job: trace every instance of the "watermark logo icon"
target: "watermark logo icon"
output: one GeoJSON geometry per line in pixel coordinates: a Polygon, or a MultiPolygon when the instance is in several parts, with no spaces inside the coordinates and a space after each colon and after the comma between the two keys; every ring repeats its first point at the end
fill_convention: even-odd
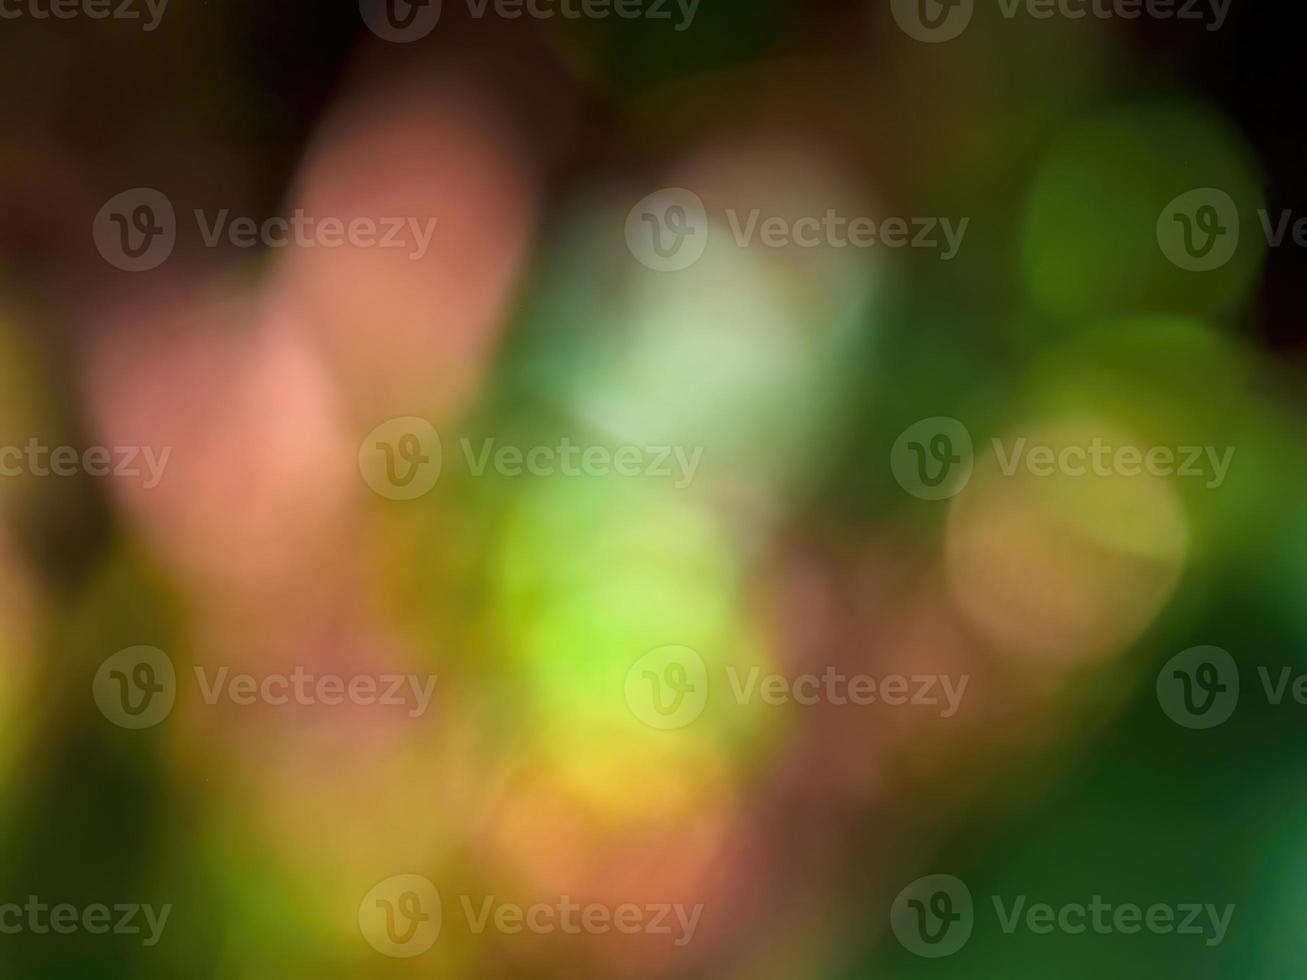
{"type": "Polygon", "coordinates": [[[900,944],[916,955],[929,958],[940,958],[957,952],[969,940],[974,924],[974,911],[971,893],[964,882],[952,875],[936,874],[917,878],[901,891],[890,908],[891,927],[900,944]]]}
{"type": "Polygon", "coordinates": [[[372,32],[384,40],[396,43],[410,43],[424,38],[434,30],[440,18],[442,10],[442,0],[360,0],[360,12],[364,21],[372,32]]]}
{"type": "Polygon", "coordinates": [[[916,422],[899,435],[891,451],[891,468],[897,482],[910,494],[924,500],[939,500],[954,496],[965,487],[970,478],[974,462],[973,446],[970,433],[960,421],[949,417],[933,417],[916,422]]]}
{"type": "Polygon", "coordinates": [[[142,645],[124,649],[107,658],[98,669],[92,684],[93,697],[102,714],[114,724],[130,729],[141,729],[151,727],[163,721],[172,710],[176,696],[176,677],[173,665],[166,653],[155,647],[142,645]]]}
{"type": "Polygon", "coordinates": [[[378,494],[391,500],[412,500],[432,490],[440,475],[442,464],[442,448],[438,432],[426,419],[409,416],[391,419],[372,430],[361,443],[358,455],[359,468],[365,482],[378,494]]]}
{"type": "Polygon", "coordinates": [[[103,258],[118,269],[130,272],[148,271],[158,267],[170,256],[176,243],[177,227],[174,209],[166,195],[156,189],[141,187],[121,192],[110,199],[99,211],[93,225],[93,238],[97,249],[103,258]]]}
{"type": "Polygon", "coordinates": [[[635,205],[628,214],[625,226],[625,238],[631,254],[646,267],[661,272],[680,271],[696,263],[702,256],[707,244],[708,230],[707,214],[702,200],[691,191],[680,188],[666,188],[648,195],[635,205]]]}
{"type": "Polygon", "coordinates": [[[1166,258],[1180,268],[1196,272],[1211,271],[1225,265],[1235,255],[1240,235],[1240,224],[1237,206],[1228,194],[1216,188],[1199,188],[1181,194],[1168,204],[1158,219],[1156,230],[1158,243],[1166,258]]]}
{"type": "Polygon", "coordinates": [[[1213,728],[1225,722],[1236,708],[1239,697],[1239,672],[1233,657],[1224,649],[1213,646],[1196,646],[1188,649],[1171,658],[1159,672],[1156,684],[1157,699],[1164,712],[1176,723],[1186,728],[1201,729],[1213,728]]]}
{"type": "Polygon", "coordinates": [[[378,952],[391,958],[407,958],[417,956],[429,950],[439,936],[442,922],[442,912],[440,896],[434,884],[424,877],[416,874],[399,874],[379,882],[365,896],[358,909],[358,923],[364,938],[378,952]]]}
{"type": "Polygon", "coordinates": [[[901,29],[911,37],[921,42],[936,43],[948,41],[958,37],[968,26],[974,13],[974,0],[892,0],[891,5],[892,14],[901,29]]]}
{"type": "Polygon", "coordinates": [[[629,708],[638,719],[650,727],[666,730],[681,728],[692,723],[702,714],[707,702],[709,686],[706,665],[696,651],[686,646],[670,645],[660,647],[645,654],[628,670],[625,680],[625,696],[629,708]]]}

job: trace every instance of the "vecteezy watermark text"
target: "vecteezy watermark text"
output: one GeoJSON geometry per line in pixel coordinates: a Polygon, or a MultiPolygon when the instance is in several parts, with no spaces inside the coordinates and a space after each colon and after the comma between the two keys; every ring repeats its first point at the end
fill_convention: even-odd
{"type": "MultiPolygon", "coordinates": [[[[830,664],[821,671],[790,674],[766,672],[757,664],[744,670],[734,664],[725,666],[726,688],[737,705],[762,704],[770,706],[795,705],[801,707],[828,705],[837,707],[878,705],[894,708],[905,706],[933,708],[940,717],[949,718],[957,713],[971,677],[924,673],[871,675],[866,673],[845,673],[830,664]]],[[[651,727],[666,730],[685,727],[695,721],[706,707],[710,691],[709,671],[702,657],[691,647],[669,644],[647,652],[631,665],[624,680],[624,696],[633,716],[651,727]]]]}
{"type": "MultiPolygon", "coordinates": [[[[1209,272],[1225,266],[1236,254],[1241,237],[1241,218],[1238,206],[1229,194],[1217,188],[1197,188],[1176,196],[1163,210],[1156,223],[1156,235],[1159,246],[1168,260],[1178,267],[1193,272],[1209,272]]],[[[1297,215],[1291,208],[1275,212],[1260,207],[1256,212],[1259,227],[1268,248],[1296,247],[1307,248],[1307,215],[1297,215]]]]}
{"type": "MultiPolygon", "coordinates": [[[[495,438],[476,440],[464,437],[459,440],[461,459],[471,477],[482,477],[490,473],[509,478],[639,477],[671,480],[674,489],[686,489],[696,476],[704,448],[663,445],[582,445],[565,436],[551,444],[522,445],[502,444],[495,438]]],[[[432,490],[444,469],[443,447],[438,432],[427,420],[416,417],[399,417],[380,424],[361,441],[357,462],[364,480],[377,494],[393,500],[413,500],[432,490]]]]}
{"type": "Polygon", "coordinates": [[[493,895],[482,896],[475,909],[471,896],[460,896],[460,903],[471,932],[481,934],[488,929],[505,934],[515,934],[527,931],[537,934],[560,932],[566,934],[603,934],[611,932],[670,936],[674,946],[683,947],[693,940],[704,907],[702,902],[688,909],[680,903],[622,904],[613,907],[600,903],[579,904],[565,895],[553,903],[539,902],[527,906],[501,901],[493,895]]]}
{"type": "MultiPolygon", "coordinates": [[[[1200,937],[1206,947],[1220,945],[1231,923],[1235,907],[1232,902],[1221,906],[1211,903],[1153,903],[1145,906],[1134,902],[1109,902],[1096,893],[1086,902],[1032,902],[1023,894],[1006,899],[1000,895],[990,896],[1000,930],[1008,936],[1023,930],[1035,935],[1066,934],[1131,935],[1142,933],[1200,937]]],[[[914,880],[899,893],[890,910],[891,929],[902,946],[920,957],[937,958],[954,954],[968,942],[975,924],[976,914],[970,889],[958,877],[937,873],[914,880]]]]}
{"type": "MultiPolygon", "coordinates": [[[[1037,21],[1058,18],[1070,20],[1096,19],[1101,20],[1180,20],[1204,22],[1208,31],[1215,31],[1223,26],[1232,0],[996,0],[1000,14],[1008,21],[1022,14],[1037,21]]],[[[900,28],[913,39],[929,43],[939,43],[958,38],[966,29],[974,16],[976,0],[891,0],[892,13],[900,28]]]]}
{"type": "Polygon", "coordinates": [[[68,445],[49,447],[33,436],[25,446],[0,446],[0,477],[16,477],[21,475],[71,477],[82,473],[94,477],[137,478],[144,475],[139,463],[144,462],[148,474],[142,485],[144,489],[152,489],[160,483],[173,447],[164,447],[159,451],[147,446],[92,446],[81,450],[68,445]]]}
{"type": "Polygon", "coordinates": [[[1235,453],[1235,447],[1227,446],[1220,450],[1212,446],[1153,446],[1145,449],[1132,445],[1112,446],[1096,436],[1086,445],[1073,445],[1057,448],[1047,445],[1027,445],[1027,440],[1023,437],[1005,444],[995,437],[993,446],[1002,474],[1012,477],[1022,465],[1031,476],[1049,477],[1059,474],[1075,477],[1090,475],[1101,476],[1136,476],[1144,474],[1204,479],[1206,489],[1217,489],[1224,481],[1235,453]]]}
{"type": "MultiPolygon", "coordinates": [[[[687,30],[693,21],[701,0],[466,0],[467,14],[475,20],[490,16],[507,20],[526,18],[541,20],[606,20],[610,18],[675,23],[673,29],[678,32],[687,30]]],[[[442,11],[442,0],[360,0],[360,12],[369,29],[384,40],[399,43],[410,43],[427,36],[438,24],[442,11]]]]}
{"type": "Polygon", "coordinates": [[[95,935],[142,935],[142,925],[148,931],[142,942],[145,947],[153,947],[159,942],[173,907],[170,903],[155,909],[153,905],[135,903],[110,905],[94,903],[81,907],[68,903],[49,904],[29,895],[24,904],[11,902],[0,904],[0,935],[14,935],[22,933],[68,935],[79,932],[95,935]]]}
{"type": "Polygon", "coordinates": [[[95,20],[113,19],[118,20],[142,20],[142,31],[151,32],[157,28],[168,5],[169,0],[0,0],[0,19],[66,20],[82,17],[95,20]]]}
{"type": "MultiPolygon", "coordinates": [[[[1171,658],[1160,670],[1156,682],[1156,692],[1159,704],[1166,715],[1177,724],[1190,729],[1208,729],[1221,725],[1231,717],[1241,699],[1241,678],[1238,664],[1228,651],[1216,646],[1202,645],[1187,649],[1171,658]]],[[[1257,688],[1269,706],[1278,707],[1289,701],[1299,706],[1307,706],[1307,672],[1297,672],[1290,666],[1271,667],[1263,664],[1256,666],[1257,688]]]]}
{"type": "MultiPolygon", "coordinates": [[[[792,676],[775,673],[763,674],[760,667],[754,666],[743,672],[733,665],[726,668],[731,690],[738,704],[747,704],[757,701],[774,706],[792,703],[802,706],[821,704],[866,706],[879,703],[891,706],[910,705],[940,706],[939,717],[949,718],[956,714],[970,679],[969,675],[953,676],[933,674],[887,674],[879,677],[863,673],[845,674],[828,665],[822,673],[805,673],[792,676]]],[[[666,683],[666,678],[649,677],[656,704],[663,700],[656,696],[658,688],[666,683]]]]}
{"type": "MultiPolygon", "coordinates": [[[[233,671],[227,665],[214,669],[195,665],[193,672],[203,703],[212,707],[222,701],[243,707],[259,704],[277,707],[289,705],[334,707],[346,704],[357,706],[405,707],[409,717],[418,717],[428,711],[438,676],[395,673],[358,673],[346,675],[328,671],[314,671],[298,665],[289,672],[274,672],[258,675],[233,671]]],[[[119,727],[138,729],[156,726],[169,715],[176,701],[177,682],[174,664],[165,652],[152,646],[136,646],[119,651],[102,662],[92,684],[93,698],[104,716],[119,727]]]]}
{"type": "MultiPolygon", "coordinates": [[[[775,249],[796,246],[800,248],[911,248],[938,252],[944,262],[954,258],[961,247],[970,219],[965,217],[955,222],[949,217],[889,217],[881,219],[841,213],[830,207],[822,213],[793,218],[764,212],[760,207],[744,211],[727,207],[725,216],[732,240],[738,248],[760,247],[775,249]]],[[[681,188],[664,188],[645,197],[632,208],[626,219],[625,234],[628,250],[642,264],[657,271],[680,271],[698,262],[706,249],[711,224],[703,201],[694,192],[681,188]]]]}
{"type": "MultiPolygon", "coordinates": [[[[458,904],[470,933],[480,935],[490,931],[505,935],[532,934],[600,935],[609,934],[667,936],[675,947],[686,947],[695,934],[705,905],[701,903],[689,908],[679,903],[623,903],[612,905],[596,902],[580,903],[563,894],[555,901],[540,901],[525,905],[503,900],[492,894],[475,896],[459,895],[458,904]]],[[[364,897],[358,909],[358,923],[365,940],[381,954],[397,958],[410,958],[428,951],[438,938],[442,927],[442,900],[434,884],[422,875],[400,873],[375,884],[364,897]]]]}
{"type": "MultiPolygon", "coordinates": [[[[1054,445],[1021,437],[1008,440],[994,437],[991,444],[1002,476],[1013,477],[1022,471],[1033,477],[1171,477],[1203,479],[1205,489],[1217,489],[1223,484],[1229,472],[1237,448],[1194,445],[1141,447],[1133,444],[1117,444],[1096,436],[1080,443],[1054,445]]],[[[919,499],[938,500],[956,495],[968,484],[974,465],[973,443],[969,432],[959,420],[947,417],[933,417],[916,422],[901,433],[891,450],[891,469],[898,484],[919,499]]]]}
{"type": "MultiPolygon", "coordinates": [[[[228,208],[210,212],[195,208],[192,212],[203,246],[214,249],[225,241],[234,248],[339,248],[345,246],[360,248],[403,249],[408,259],[421,260],[428,252],[439,220],[435,217],[391,216],[355,216],[348,219],[334,216],[313,216],[298,208],[288,217],[274,216],[259,220],[246,216],[233,216],[228,208]]],[[[139,272],[156,268],[170,257],[179,235],[176,214],[171,201],[160,191],[150,188],[137,188],[115,195],[99,210],[93,226],[93,236],[97,249],[108,263],[125,271],[139,272]]]]}

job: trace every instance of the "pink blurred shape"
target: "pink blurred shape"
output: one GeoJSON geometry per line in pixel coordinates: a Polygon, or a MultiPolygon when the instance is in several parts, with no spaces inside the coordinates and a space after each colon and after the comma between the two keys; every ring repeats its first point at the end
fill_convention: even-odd
{"type": "Polygon", "coordinates": [[[168,295],[107,311],[87,349],[86,376],[96,439],[106,445],[149,447],[158,459],[169,453],[157,486],[147,487],[148,480],[109,478],[113,493],[158,551],[178,570],[208,586],[256,593],[274,583],[282,587],[331,577],[350,504],[357,492],[353,445],[342,433],[337,393],[323,358],[286,310],[239,295],[176,290],[168,295]]]}
{"type": "Polygon", "coordinates": [[[399,219],[411,222],[400,235],[407,247],[348,244],[335,248],[290,246],[272,287],[286,294],[325,345],[334,370],[340,375],[351,417],[370,425],[389,416],[417,414],[437,420],[460,407],[481,380],[529,243],[536,199],[523,149],[514,144],[479,84],[447,74],[384,84],[343,104],[324,126],[311,150],[286,210],[315,217],[399,219]],[[418,232],[434,220],[435,228],[424,251],[418,232]]]}

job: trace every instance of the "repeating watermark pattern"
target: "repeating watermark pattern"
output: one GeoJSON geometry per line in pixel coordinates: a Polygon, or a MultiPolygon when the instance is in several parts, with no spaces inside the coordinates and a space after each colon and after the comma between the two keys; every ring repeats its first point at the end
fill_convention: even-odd
{"type": "MultiPolygon", "coordinates": [[[[846,674],[829,665],[821,673],[808,672],[791,675],[764,671],[756,665],[743,670],[733,664],[725,666],[726,688],[737,705],[797,706],[923,706],[935,708],[942,718],[953,717],[959,708],[970,679],[969,675],[909,674],[890,673],[878,676],[862,673],[846,674]]],[[[682,728],[696,720],[705,709],[710,691],[709,673],[701,656],[689,646],[669,645],[645,653],[627,671],[623,690],[628,707],[637,718],[648,726],[664,730],[682,728]]]]}
{"type": "MultiPolygon", "coordinates": [[[[214,248],[225,242],[236,248],[339,248],[347,245],[360,248],[405,249],[407,258],[418,261],[428,253],[439,220],[435,217],[359,216],[350,218],[310,216],[298,208],[289,217],[273,216],[260,221],[248,216],[232,217],[229,208],[207,213],[202,208],[191,211],[204,247],[214,248]]],[[[154,188],[136,188],[116,194],[99,210],[93,228],[93,239],[102,257],[115,267],[130,272],[150,271],[165,262],[177,244],[178,226],[171,200],[154,188]]]]}
{"type": "MultiPolygon", "coordinates": [[[[427,712],[438,680],[437,676],[393,673],[343,675],[335,672],[315,672],[298,665],[288,673],[276,672],[260,675],[233,671],[227,665],[214,669],[195,665],[192,672],[204,705],[213,706],[223,702],[242,707],[261,705],[276,707],[289,705],[334,707],[346,704],[357,706],[405,707],[409,717],[419,717],[427,712]]],[[[107,719],[123,728],[138,729],[156,726],[170,714],[176,699],[177,684],[175,668],[167,654],[155,647],[137,646],[119,651],[102,662],[93,681],[93,699],[107,719]]]]}
{"type": "Polygon", "coordinates": [[[387,420],[368,433],[361,442],[358,454],[359,470],[366,484],[379,495],[394,500],[411,500],[423,496],[434,487],[440,476],[443,464],[442,444],[438,432],[427,420],[412,415],[387,420]]]}
{"type": "Polygon", "coordinates": [[[1239,673],[1236,663],[1227,651],[1215,646],[1197,646],[1181,652],[1170,659],[1159,672],[1156,683],[1157,699],[1164,713],[1179,725],[1192,729],[1205,729],[1220,725],[1231,716],[1239,699],[1239,673]]]}
{"type": "Polygon", "coordinates": [[[993,448],[1004,476],[1013,477],[1021,467],[1035,477],[1068,476],[1139,476],[1145,474],[1164,477],[1202,478],[1206,489],[1217,489],[1223,484],[1235,454],[1235,447],[1193,446],[1153,446],[1146,449],[1133,445],[1112,446],[1096,436],[1086,445],[1071,445],[1058,448],[1041,444],[1029,445],[1023,436],[1005,444],[998,438],[993,439],[993,448]]]}
{"type": "Polygon", "coordinates": [[[140,21],[143,32],[152,32],[158,27],[170,0],[0,0],[0,19],[67,20],[83,17],[94,20],[106,19],[140,21]]]}
{"type": "Polygon", "coordinates": [[[1157,935],[1200,936],[1206,946],[1213,947],[1223,942],[1236,906],[1229,902],[1223,907],[1210,903],[1154,903],[1145,907],[1135,903],[1108,903],[1095,894],[1088,903],[1067,903],[1055,906],[1041,901],[1027,905],[1028,897],[1020,894],[1006,904],[1001,896],[994,894],[991,898],[1002,932],[1010,935],[1023,928],[1036,935],[1047,935],[1056,932],[1077,935],[1091,931],[1099,935],[1116,934],[1130,935],[1145,931],[1157,935]]]}
{"type": "Polygon", "coordinates": [[[938,500],[951,497],[962,491],[970,480],[974,464],[973,445],[969,430],[958,420],[950,417],[936,416],[913,423],[898,436],[891,450],[891,470],[900,486],[914,496],[924,500],[938,500]]]}
{"type": "Polygon", "coordinates": [[[362,18],[369,29],[381,39],[395,43],[410,43],[420,40],[430,34],[438,24],[442,11],[442,0],[360,0],[359,7],[362,18]]]}
{"type": "MultiPolygon", "coordinates": [[[[1166,258],[1180,268],[1194,272],[1213,271],[1226,265],[1236,255],[1241,235],[1241,218],[1237,205],[1229,194],[1217,188],[1198,188],[1175,197],[1163,210],[1156,224],[1157,241],[1166,258]]],[[[1274,212],[1260,207],[1256,212],[1259,227],[1267,246],[1272,249],[1287,247],[1307,248],[1307,215],[1298,215],[1290,208],[1274,212]]]]}
{"type": "Polygon", "coordinates": [[[706,209],[697,194],[682,188],[665,188],[647,195],[628,212],[624,230],[627,246],[633,256],[646,267],[662,272],[680,271],[693,265],[701,258],[707,246],[708,222],[706,209]]]}
{"type": "Polygon", "coordinates": [[[131,729],[149,728],[162,722],[171,712],[176,696],[176,673],[171,659],[160,648],[144,645],[123,649],[110,656],[99,666],[92,685],[92,694],[98,708],[108,720],[121,727],[131,729]]]}
{"type": "MultiPolygon", "coordinates": [[[[1171,658],[1159,672],[1156,683],[1157,698],[1164,713],[1177,724],[1190,729],[1207,729],[1219,726],[1232,716],[1240,700],[1241,687],[1239,666],[1228,651],[1216,646],[1204,645],[1190,648],[1171,658]]],[[[1269,706],[1278,707],[1288,699],[1299,706],[1307,706],[1307,673],[1295,673],[1292,667],[1284,666],[1273,669],[1264,665],[1257,665],[1258,688],[1269,706]]]]}
{"type": "Polygon", "coordinates": [[[177,223],[172,202],[161,192],[153,188],[139,187],[121,192],[108,200],[101,208],[93,223],[93,240],[100,255],[113,266],[123,271],[140,272],[156,268],[169,258],[175,246],[177,223]]]}
{"type": "Polygon", "coordinates": [[[965,945],[972,933],[975,919],[972,895],[965,883],[952,875],[934,874],[916,879],[900,891],[891,906],[890,915],[891,928],[898,941],[913,954],[928,958],[940,958],[955,953],[965,945]]]}
{"type": "MultiPolygon", "coordinates": [[[[1036,20],[1066,19],[1071,20],[1095,19],[1102,20],[1183,20],[1203,23],[1207,31],[1217,31],[1224,25],[1232,0],[996,0],[1000,16],[1009,21],[1021,15],[1036,20]]],[[[945,42],[959,37],[969,25],[974,15],[976,0],[891,0],[892,13],[900,28],[913,39],[929,43],[945,42]]]]}
{"type": "Polygon", "coordinates": [[[1174,264],[1183,269],[1196,272],[1211,271],[1225,265],[1236,252],[1240,235],[1240,220],[1237,206],[1231,197],[1223,191],[1212,188],[1200,188],[1185,192],[1168,203],[1159,216],[1156,226],[1156,237],[1163,254],[1174,264]]]}
{"type": "Polygon", "coordinates": [[[462,455],[472,476],[482,476],[489,470],[501,476],[563,477],[567,478],[607,476],[669,478],[675,489],[685,489],[692,483],[702,458],[703,447],[625,445],[613,448],[602,445],[580,445],[563,436],[556,445],[537,445],[524,448],[513,445],[499,445],[492,437],[475,444],[467,438],[460,439],[462,455]]]}
{"type": "Polygon", "coordinates": [[[394,958],[410,958],[426,952],[437,941],[442,925],[442,908],[440,896],[434,884],[424,877],[416,874],[398,874],[390,877],[373,886],[361,901],[357,915],[360,930],[366,941],[379,953],[394,958]]]}
{"type": "MultiPolygon", "coordinates": [[[[729,207],[723,212],[733,241],[740,248],[762,247],[774,249],[795,246],[802,248],[913,248],[939,252],[943,262],[954,258],[961,247],[970,219],[964,217],[957,221],[947,217],[891,217],[878,220],[870,217],[844,215],[829,207],[823,214],[795,218],[765,214],[759,207],[745,211],[729,207]]],[[[697,263],[707,246],[710,224],[704,203],[694,192],[681,188],[665,188],[646,196],[629,211],[625,225],[625,236],[629,252],[644,266],[662,272],[680,271],[697,263]]]]}
{"type": "MultiPolygon", "coordinates": [[[[1003,477],[1013,477],[1022,471],[1033,477],[1138,477],[1143,475],[1201,479],[1206,489],[1219,489],[1227,477],[1237,448],[1194,445],[1164,446],[1114,445],[1097,436],[1081,444],[1055,446],[1019,437],[1007,441],[994,437],[991,445],[1003,477]]],[[[957,419],[936,417],[916,422],[901,433],[891,450],[891,471],[902,488],[919,499],[936,500],[954,496],[968,484],[974,463],[971,435],[957,419]]]]}
{"type": "Polygon", "coordinates": [[[142,936],[142,946],[153,947],[160,941],[173,907],[170,903],[156,908],[150,904],[133,903],[112,905],[97,903],[80,906],[68,903],[50,904],[42,901],[36,896],[28,896],[24,904],[12,902],[0,904],[0,935],[15,935],[23,933],[69,935],[80,932],[92,935],[119,935],[142,936]]]}
{"type": "MultiPolygon", "coordinates": [[[[669,479],[677,490],[689,488],[697,473],[703,454],[703,447],[624,445],[616,447],[580,444],[562,436],[557,443],[526,446],[501,443],[493,437],[476,440],[465,437],[459,439],[459,457],[471,476],[481,478],[491,472],[501,477],[564,478],[620,476],[669,479]]],[[[360,471],[367,485],[381,496],[395,500],[414,500],[433,489],[443,470],[443,450],[439,433],[426,419],[410,416],[391,419],[371,431],[361,442],[358,457],[360,471]]]]}
{"type": "MultiPolygon", "coordinates": [[[[704,906],[701,902],[690,908],[680,903],[622,903],[615,906],[597,902],[580,903],[563,894],[555,901],[524,904],[502,900],[493,894],[473,895],[459,895],[458,904],[470,933],[480,935],[489,931],[505,935],[532,934],[601,935],[610,934],[667,936],[675,947],[685,947],[696,934],[704,906]]],[[[442,899],[434,883],[418,874],[397,874],[377,884],[365,896],[358,909],[359,928],[369,944],[380,953],[401,959],[420,955],[434,946],[442,927],[442,899]]]]}
{"type": "MultiPolygon", "coordinates": [[[[1023,930],[1034,935],[1066,934],[1131,935],[1142,933],[1199,937],[1207,947],[1215,947],[1224,941],[1236,907],[1232,902],[1221,906],[1211,903],[1155,903],[1144,906],[1134,902],[1113,903],[1096,894],[1087,902],[1052,903],[1031,901],[1023,894],[1006,899],[1001,895],[989,896],[1001,931],[1008,936],[1023,930]]],[[[911,952],[922,957],[937,958],[957,953],[971,937],[975,922],[975,911],[970,890],[962,880],[950,875],[934,874],[917,879],[904,888],[895,899],[890,912],[891,929],[901,944],[911,952]]]]}
{"type": "MultiPolygon", "coordinates": [[[[606,20],[611,18],[670,23],[677,32],[687,31],[694,19],[701,0],[466,0],[467,14],[474,19],[495,18],[508,20],[527,19],[606,20]]],[[[409,43],[427,36],[438,24],[442,11],[442,0],[360,0],[360,11],[367,26],[383,40],[399,43],[409,43]]]]}
{"type": "Polygon", "coordinates": [[[148,446],[92,446],[81,450],[69,445],[49,447],[33,436],[25,446],[0,446],[0,477],[16,477],[24,475],[70,477],[83,473],[93,477],[113,477],[117,479],[134,479],[146,476],[141,486],[149,491],[159,485],[172,452],[171,445],[158,451],[148,446]]]}
{"type": "Polygon", "coordinates": [[[647,652],[628,669],[623,687],[626,703],[636,718],[653,728],[667,730],[685,727],[697,719],[706,707],[709,691],[707,666],[697,652],[688,646],[666,645],[647,652]]]}
{"type": "Polygon", "coordinates": [[[895,707],[905,705],[938,707],[940,717],[949,718],[956,714],[970,679],[969,675],[915,674],[907,675],[894,673],[878,676],[863,673],[845,674],[828,665],[821,674],[807,673],[791,676],[774,673],[764,674],[757,665],[742,673],[732,665],[725,668],[731,691],[738,704],[759,703],[775,706],[792,703],[802,706],[821,704],[865,706],[877,703],[895,707]]]}
{"type": "Polygon", "coordinates": [[[688,908],[683,903],[624,903],[614,906],[596,902],[581,904],[564,895],[555,902],[538,902],[527,906],[503,901],[492,895],[480,896],[475,904],[471,896],[460,896],[460,905],[472,934],[481,934],[489,930],[508,935],[519,934],[526,931],[536,934],[560,933],[574,935],[583,933],[597,935],[616,933],[631,935],[642,934],[668,937],[674,946],[683,947],[693,940],[704,908],[702,902],[688,908]]]}

